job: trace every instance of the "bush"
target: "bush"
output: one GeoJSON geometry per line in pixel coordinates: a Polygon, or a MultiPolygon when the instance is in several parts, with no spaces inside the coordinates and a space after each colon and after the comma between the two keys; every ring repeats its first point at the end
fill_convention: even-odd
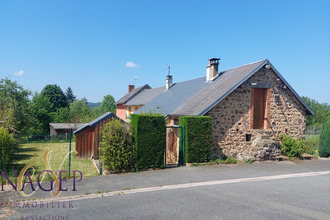
{"type": "Polygon", "coordinates": [[[133,125],[134,131],[135,145],[136,145],[135,149],[136,169],[141,169],[163,167],[164,165],[164,153],[166,145],[166,134],[165,117],[161,115],[133,114],[131,117],[131,124],[133,125]]]}
{"type": "Polygon", "coordinates": [[[133,132],[132,127],[128,124],[124,124],[118,120],[114,120],[105,124],[102,132],[103,138],[99,148],[100,152],[100,157],[103,162],[105,169],[117,172],[125,170],[126,171],[131,170],[134,165],[134,145],[133,132]]]}
{"type": "Polygon", "coordinates": [[[16,149],[17,145],[15,140],[12,134],[9,133],[8,129],[1,127],[0,128],[0,167],[1,169],[5,169],[5,167],[11,163],[11,160],[14,153],[16,149]]]}
{"type": "Polygon", "coordinates": [[[281,135],[280,137],[281,141],[281,153],[289,157],[300,157],[303,152],[304,154],[304,149],[306,148],[303,140],[299,139],[295,139],[289,136],[285,135],[281,135]]]}
{"type": "MultiPolygon", "coordinates": [[[[205,162],[209,161],[212,149],[212,118],[207,116],[184,116],[179,118],[179,126],[185,126],[185,147],[184,151],[185,157],[185,162],[192,163],[196,163],[205,162]]],[[[180,162],[182,165],[182,156],[183,152],[182,145],[182,141],[180,141],[180,162]]]]}
{"type": "Polygon", "coordinates": [[[324,123],[323,128],[321,132],[319,143],[319,156],[322,157],[329,157],[330,155],[330,119],[324,123]]]}

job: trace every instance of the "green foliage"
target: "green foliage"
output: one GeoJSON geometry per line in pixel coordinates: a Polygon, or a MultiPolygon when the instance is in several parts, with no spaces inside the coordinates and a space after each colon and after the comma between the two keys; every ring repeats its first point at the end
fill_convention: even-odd
{"type": "MultiPolygon", "coordinates": [[[[210,158],[212,147],[212,121],[211,117],[205,116],[184,116],[179,118],[179,126],[185,126],[185,162],[192,163],[207,162],[210,158]]],[[[180,155],[184,154],[183,153],[182,148],[182,142],[180,139],[180,155]]],[[[182,158],[182,156],[179,157],[182,158]]],[[[182,161],[179,162],[182,163],[182,161]]]]}
{"type": "Polygon", "coordinates": [[[61,89],[58,85],[54,84],[55,85],[46,85],[41,92],[41,95],[49,98],[50,101],[53,105],[51,112],[56,112],[58,109],[68,107],[68,102],[67,98],[61,89]]]}
{"type": "Polygon", "coordinates": [[[75,101],[76,97],[73,93],[73,92],[70,86],[69,86],[66,91],[65,94],[65,95],[67,98],[69,104],[75,101]]]}
{"type": "Polygon", "coordinates": [[[308,126],[321,125],[326,122],[326,120],[330,119],[330,106],[326,103],[320,103],[315,100],[303,96],[302,98],[306,103],[313,111],[315,113],[314,115],[310,115],[306,117],[306,125],[308,126]]]}
{"type": "Polygon", "coordinates": [[[31,102],[30,105],[30,112],[33,122],[30,127],[33,128],[33,133],[40,134],[45,134],[49,133],[49,123],[52,122],[52,118],[51,111],[53,107],[53,105],[50,101],[48,97],[36,93],[33,97],[31,102]]]}
{"type": "Polygon", "coordinates": [[[68,108],[60,108],[60,110],[59,108],[54,116],[53,122],[60,123],[66,123],[70,122],[71,118],[70,117],[70,109],[68,108]]]}
{"type": "Polygon", "coordinates": [[[125,170],[125,171],[133,169],[134,163],[134,147],[133,130],[130,124],[124,124],[118,120],[114,120],[104,125],[102,133],[103,140],[100,144],[100,157],[103,162],[105,169],[117,172],[125,170]]]}
{"type": "Polygon", "coordinates": [[[101,114],[108,112],[116,113],[116,106],[114,97],[110,95],[105,95],[107,96],[104,96],[103,100],[99,108],[100,112],[101,112],[101,114]]]}
{"type": "Polygon", "coordinates": [[[307,153],[313,155],[318,155],[318,151],[319,141],[320,136],[313,136],[315,137],[306,138],[305,141],[305,153],[307,153]]]}
{"type": "Polygon", "coordinates": [[[8,129],[1,127],[0,128],[0,167],[1,169],[5,169],[5,167],[11,163],[11,160],[13,155],[15,151],[17,146],[12,134],[9,133],[8,129]]]}
{"type": "Polygon", "coordinates": [[[86,123],[92,121],[92,120],[97,117],[93,117],[92,109],[88,106],[87,101],[84,97],[84,99],[78,99],[72,103],[70,105],[70,121],[73,122],[77,123],[79,122],[86,123]]]}
{"type": "Polygon", "coordinates": [[[322,157],[329,157],[330,155],[330,119],[324,123],[322,131],[320,136],[319,147],[319,156],[322,157]]]}
{"type": "Polygon", "coordinates": [[[303,152],[304,154],[306,147],[304,141],[301,139],[295,139],[287,135],[282,135],[280,136],[281,142],[281,153],[289,157],[300,157],[303,152]]]}
{"type": "Polygon", "coordinates": [[[136,148],[135,152],[136,164],[136,169],[140,169],[162,167],[164,164],[164,152],[166,145],[166,131],[165,120],[164,116],[160,115],[133,114],[131,117],[131,124],[133,125],[136,148]]]}
{"type": "Polygon", "coordinates": [[[22,86],[18,85],[16,81],[12,81],[7,78],[0,80],[0,121],[4,122],[3,126],[8,128],[11,132],[20,133],[27,133],[29,130],[29,126],[31,122],[31,118],[29,114],[29,101],[28,96],[31,94],[29,90],[25,90],[22,86]]]}

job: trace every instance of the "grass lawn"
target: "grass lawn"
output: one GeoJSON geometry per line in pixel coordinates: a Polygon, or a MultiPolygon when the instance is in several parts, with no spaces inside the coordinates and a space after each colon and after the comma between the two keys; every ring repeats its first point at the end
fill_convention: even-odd
{"type": "MultiPolygon", "coordinates": [[[[32,166],[35,170],[35,174],[31,180],[36,181],[38,175],[41,171],[46,170],[46,168],[43,162],[43,155],[46,150],[51,150],[50,166],[55,174],[56,175],[65,157],[69,151],[69,143],[27,143],[25,144],[20,144],[19,148],[19,152],[15,156],[15,160],[13,165],[6,171],[6,175],[12,177],[9,179],[14,180],[14,174],[13,170],[18,170],[18,175],[22,168],[28,165],[32,166]]],[[[94,176],[98,175],[96,168],[93,165],[91,159],[81,158],[75,158],[75,154],[72,154],[71,159],[71,178],[72,176],[72,170],[78,170],[82,172],[84,177],[89,176],[94,176]]],[[[68,157],[64,162],[61,170],[68,170],[68,157]]],[[[72,143],[71,149],[75,151],[75,143],[72,143]]],[[[62,178],[69,176],[62,172],[62,178]]],[[[32,175],[33,170],[29,168],[29,173],[32,175]]],[[[43,180],[49,180],[49,176],[48,178],[43,180]]],[[[76,177],[79,178],[79,176],[76,177]]]]}

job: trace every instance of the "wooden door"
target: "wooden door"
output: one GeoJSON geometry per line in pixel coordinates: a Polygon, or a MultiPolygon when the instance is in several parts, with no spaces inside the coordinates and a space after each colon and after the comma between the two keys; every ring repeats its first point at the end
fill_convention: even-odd
{"type": "Polygon", "coordinates": [[[266,89],[260,88],[254,88],[254,101],[253,124],[253,128],[256,129],[264,129],[265,110],[265,99],[266,89]]]}
{"type": "Polygon", "coordinates": [[[167,128],[167,132],[166,151],[166,165],[176,165],[178,164],[179,146],[179,140],[178,136],[179,132],[179,128],[174,128],[170,127],[172,128],[167,128]]]}

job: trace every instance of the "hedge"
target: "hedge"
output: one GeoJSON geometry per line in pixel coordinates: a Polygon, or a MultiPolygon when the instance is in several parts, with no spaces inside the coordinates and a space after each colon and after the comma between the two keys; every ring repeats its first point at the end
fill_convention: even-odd
{"type": "Polygon", "coordinates": [[[135,153],[136,169],[141,169],[163,167],[164,165],[164,153],[166,145],[166,131],[165,120],[164,116],[160,115],[140,114],[131,114],[131,123],[134,129],[135,145],[135,153]]]}
{"type": "Polygon", "coordinates": [[[324,123],[321,133],[319,143],[319,156],[322,157],[329,157],[330,155],[330,119],[324,123]]]}
{"type": "MultiPolygon", "coordinates": [[[[197,163],[209,161],[212,150],[212,118],[208,116],[184,116],[179,118],[179,124],[182,128],[183,124],[185,128],[185,147],[184,151],[185,157],[185,162],[192,163],[197,163]]],[[[182,147],[182,139],[180,142],[180,164],[182,164],[182,157],[183,152],[182,147]]],[[[180,138],[181,136],[182,129],[180,129],[180,138]]]]}
{"type": "Polygon", "coordinates": [[[1,127],[0,128],[0,169],[5,169],[11,162],[13,155],[17,148],[17,145],[15,140],[12,134],[9,133],[8,129],[1,127]]]}

